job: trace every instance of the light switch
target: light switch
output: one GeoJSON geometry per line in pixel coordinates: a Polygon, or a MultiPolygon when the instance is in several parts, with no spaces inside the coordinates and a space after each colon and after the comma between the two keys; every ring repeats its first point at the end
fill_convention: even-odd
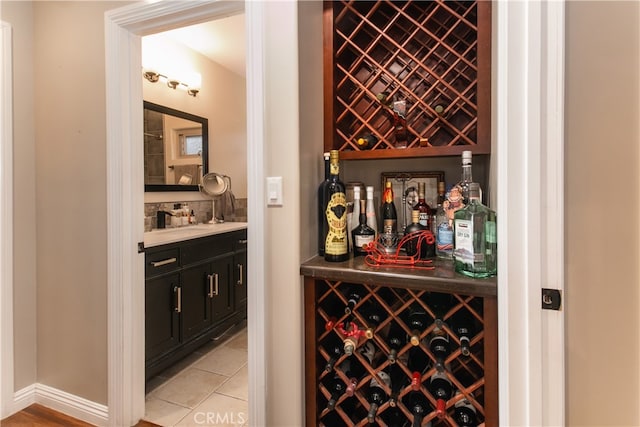
{"type": "Polygon", "coordinates": [[[283,177],[267,177],[267,206],[283,206],[283,177]]]}

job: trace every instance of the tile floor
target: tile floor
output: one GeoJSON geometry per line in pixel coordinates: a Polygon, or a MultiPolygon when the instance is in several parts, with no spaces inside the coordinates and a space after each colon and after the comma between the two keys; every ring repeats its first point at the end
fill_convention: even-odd
{"type": "Polygon", "coordinates": [[[205,345],[186,358],[151,379],[147,385],[145,420],[166,427],[209,426],[222,427],[228,426],[239,427],[248,426],[247,328],[245,323],[240,330],[236,329],[228,335],[205,345]]]}

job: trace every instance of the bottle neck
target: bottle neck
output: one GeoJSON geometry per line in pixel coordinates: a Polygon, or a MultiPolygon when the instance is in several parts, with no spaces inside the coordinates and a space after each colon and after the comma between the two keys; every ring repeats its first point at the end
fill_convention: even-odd
{"type": "Polygon", "coordinates": [[[471,182],[473,181],[472,174],[472,167],[471,163],[467,164],[463,164],[462,169],[462,177],[461,181],[464,182],[471,182]]]}
{"type": "Polygon", "coordinates": [[[328,158],[325,158],[324,161],[324,177],[325,181],[329,179],[330,177],[330,162],[328,158]]]}
{"type": "Polygon", "coordinates": [[[330,165],[330,178],[333,179],[338,179],[339,175],[339,163],[337,162],[331,162],[330,165]]]}

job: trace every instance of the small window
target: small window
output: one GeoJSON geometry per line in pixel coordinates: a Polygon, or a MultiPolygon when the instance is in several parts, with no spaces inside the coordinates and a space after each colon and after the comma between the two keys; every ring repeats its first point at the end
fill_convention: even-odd
{"type": "Polygon", "coordinates": [[[197,128],[191,129],[183,129],[178,132],[178,137],[180,148],[180,157],[197,157],[201,156],[202,152],[202,133],[201,129],[197,128]]]}

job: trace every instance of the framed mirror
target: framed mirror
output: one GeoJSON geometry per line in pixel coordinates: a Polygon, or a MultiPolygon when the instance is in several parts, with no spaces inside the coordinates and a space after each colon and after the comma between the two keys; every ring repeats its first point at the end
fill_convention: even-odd
{"type": "Polygon", "coordinates": [[[174,191],[199,191],[199,185],[203,176],[208,172],[208,119],[164,106],[145,101],[143,101],[144,117],[144,178],[145,192],[174,191]]]}

